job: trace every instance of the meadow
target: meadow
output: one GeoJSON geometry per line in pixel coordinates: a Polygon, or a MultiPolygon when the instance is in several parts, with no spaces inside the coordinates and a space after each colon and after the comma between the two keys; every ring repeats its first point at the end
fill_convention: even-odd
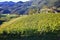
{"type": "Polygon", "coordinates": [[[25,16],[20,17],[13,19],[11,19],[11,20],[7,22],[2,24],[0,27],[0,39],[3,40],[60,40],[60,14],[58,13],[59,14],[50,13],[46,14],[45,13],[41,14],[37,14],[25,16]]]}

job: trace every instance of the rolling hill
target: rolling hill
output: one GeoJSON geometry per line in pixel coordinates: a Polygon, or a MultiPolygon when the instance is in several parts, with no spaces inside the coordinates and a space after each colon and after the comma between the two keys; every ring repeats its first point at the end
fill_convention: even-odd
{"type": "Polygon", "coordinates": [[[60,30],[59,28],[60,24],[60,17],[59,19],[60,15],[60,14],[34,14],[36,15],[31,15],[20,17],[5,23],[1,25],[0,30],[0,31],[3,30],[2,33],[4,31],[8,31],[8,33],[15,31],[19,31],[23,30],[23,31],[27,29],[27,30],[32,29],[37,29],[37,31],[47,31],[47,32],[51,30],[52,31],[56,30],[60,30]],[[49,29],[48,30],[48,28],[49,28],[49,29]]]}
{"type": "MultiPolygon", "coordinates": [[[[24,39],[24,40],[26,39],[29,40],[29,38],[31,38],[32,37],[33,39],[30,40],[34,40],[34,39],[37,40],[38,37],[38,40],[43,40],[44,39],[44,40],[57,40],[57,39],[60,39],[60,14],[54,14],[54,13],[45,14],[44,12],[43,14],[34,14],[34,15],[29,15],[27,16],[27,15],[13,19],[8,22],[3,23],[2,25],[0,26],[0,34],[3,34],[4,35],[3,38],[7,38],[7,40],[10,39],[14,38],[15,40],[17,40],[17,39],[20,40],[20,36],[22,36],[22,39],[24,39]],[[23,38],[23,37],[25,37],[23,38]],[[28,38],[28,37],[30,37],[28,38]],[[48,37],[46,38],[46,37],[48,37]],[[10,36],[9,35],[10,35],[10,36]],[[12,36],[11,35],[12,35],[12,36]],[[9,38],[8,38],[9,37],[9,38]],[[27,37],[27,38],[26,37],[27,37]],[[34,37],[34,38],[33,37],[34,37]],[[19,39],[18,38],[19,38],[19,39]],[[25,38],[25,39],[24,39],[25,38]]],[[[0,37],[1,38],[1,36],[0,37]]]]}

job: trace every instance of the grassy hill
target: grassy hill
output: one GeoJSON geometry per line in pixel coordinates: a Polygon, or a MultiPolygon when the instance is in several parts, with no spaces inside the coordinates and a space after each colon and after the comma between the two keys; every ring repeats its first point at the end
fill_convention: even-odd
{"type": "MultiPolygon", "coordinates": [[[[55,14],[51,13],[53,14],[49,13],[51,14],[38,14],[25,16],[14,19],[1,25],[0,30],[0,34],[5,34],[3,33],[8,34],[18,34],[22,36],[31,36],[29,37],[35,36],[36,38],[38,35],[39,39],[38,39],[39,40],[41,39],[42,40],[57,40],[58,39],[59,40],[60,38],[59,39],[60,35],[60,14],[55,14]],[[36,36],[36,35],[37,35],[37,36],[36,36]]],[[[36,39],[35,40],[37,40],[37,37],[36,39]]],[[[33,40],[35,39],[31,39],[33,40]]]]}

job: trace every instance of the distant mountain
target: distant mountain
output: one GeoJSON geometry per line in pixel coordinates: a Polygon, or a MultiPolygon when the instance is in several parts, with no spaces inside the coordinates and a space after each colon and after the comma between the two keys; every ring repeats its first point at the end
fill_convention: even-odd
{"type": "Polygon", "coordinates": [[[11,1],[9,2],[5,1],[7,2],[0,2],[0,14],[10,14],[8,13],[12,14],[16,13],[17,14],[23,14],[27,13],[27,11],[31,5],[33,3],[31,1],[23,2],[22,1],[16,2],[16,3],[11,1]]]}
{"type": "Polygon", "coordinates": [[[60,0],[59,0],[55,2],[54,6],[59,7],[60,7],[60,0]]]}
{"type": "Polygon", "coordinates": [[[15,2],[11,2],[13,1],[7,2],[8,1],[4,2],[0,2],[0,14],[19,14],[23,15],[24,14],[28,14],[29,10],[32,9],[38,9],[39,10],[46,5],[46,6],[50,7],[53,6],[60,7],[60,0],[30,0],[32,1],[22,2],[23,1],[15,2]]]}
{"type": "Polygon", "coordinates": [[[40,7],[41,9],[44,5],[49,7],[54,6],[58,7],[56,6],[60,7],[60,0],[30,0],[33,2],[32,5],[33,6],[39,9],[40,7]]]}

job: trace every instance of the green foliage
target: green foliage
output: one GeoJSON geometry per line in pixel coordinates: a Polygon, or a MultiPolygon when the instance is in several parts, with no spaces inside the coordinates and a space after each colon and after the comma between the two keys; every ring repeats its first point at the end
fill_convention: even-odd
{"type": "Polygon", "coordinates": [[[20,15],[11,14],[13,15],[9,14],[0,14],[0,20],[6,20],[7,21],[13,18],[16,18],[20,15]]]}
{"type": "MultiPolygon", "coordinates": [[[[59,30],[59,25],[60,27],[59,23],[60,25],[60,17],[59,19],[60,15],[60,14],[38,14],[36,15],[37,14],[33,15],[26,17],[28,16],[24,17],[26,16],[18,18],[17,18],[8,22],[3,24],[0,29],[2,30],[5,30],[9,32],[9,34],[12,30],[12,32],[15,31],[19,31],[17,32],[22,31],[23,31],[31,29],[35,29],[33,30],[37,29],[37,31],[44,32],[45,31],[46,32],[50,31],[59,30]],[[3,28],[4,29],[2,29],[2,28],[3,28]],[[49,29],[50,29],[50,30],[49,31],[49,29]]],[[[4,31],[2,31],[2,32],[3,32],[4,31]]]]}
{"type": "MultiPolygon", "coordinates": [[[[11,35],[11,34],[13,35],[14,34],[17,36],[17,35],[20,35],[23,38],[23,40],[25,40],[24,38],[26,38],[26,40],[29,40],[29,38],[28,37],[30,37],[30,38],[32,37],[33,39],[30,40],[34,40],[35,39],[35,40],[56,40],[59,39],[60,36],[60,14],[54,14],[54,13],[45,14],[44,12],[43,14],[28,15],[28,16],[19,17],[19,18],[14,19],[10,21],[1,25],[1,27],[0,27],[0,34],[4,34],[4,33],[7,34],[8,38],[9,36],[8,36],[10,34],[11,35]],[[27,37],[28,36],[28,37],[27,37]],[[23,37],[24,37],[24,38],[23,37]],[[26,37],[27,37],[27,38],[26,37]],[[34,38],[33,37],[34,37],[34,38]]],[[[15,36],[14,37],[15,38],[15,36]]],[[[19,36],[18,37],[19,37],[19,36]]]]}

